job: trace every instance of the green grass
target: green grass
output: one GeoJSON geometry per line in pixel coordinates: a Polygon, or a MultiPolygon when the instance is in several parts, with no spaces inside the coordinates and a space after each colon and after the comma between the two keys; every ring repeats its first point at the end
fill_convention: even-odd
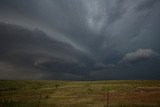
{"type": "Polygon", "coordinates": [[[45,81],[47,80],[41,81],[24,81],[18,80],[20,81],[1,80],[0,83],[0,107],[106,107],[107,103],[107,92],[109,92],[109,107],[160,107],[160,81],[157,80],[153,81],[124,81],[126,80],[114,81],[45,81]]]}

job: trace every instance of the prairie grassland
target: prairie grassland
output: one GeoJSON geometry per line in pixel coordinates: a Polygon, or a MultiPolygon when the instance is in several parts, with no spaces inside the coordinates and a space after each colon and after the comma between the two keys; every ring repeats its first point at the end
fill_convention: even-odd
{"type": "Polygon", "coordinates": [[[134,80],[123,80],[101,81],[49,81],[45,80],[31,81],[23,80],[25,81],[19,80],[14,81],[8,80],[0,80],[0,107],[108,107],[160,107],[160,81],[156,80],[150,80],[152,81],[147,80],[142,81],[134,80]]]}

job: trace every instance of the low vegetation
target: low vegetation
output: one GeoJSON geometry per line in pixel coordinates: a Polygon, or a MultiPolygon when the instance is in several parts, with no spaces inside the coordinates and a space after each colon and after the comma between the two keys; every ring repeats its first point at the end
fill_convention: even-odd
{"type": "Polygon", "coordinates": [[[129,107],[160,107],[160,81],[126,81],[121,80],[119,81],[64,81],[49,81],[45,80],[41,81],[20,81],[0,80],[0,107],[129,107]]]}

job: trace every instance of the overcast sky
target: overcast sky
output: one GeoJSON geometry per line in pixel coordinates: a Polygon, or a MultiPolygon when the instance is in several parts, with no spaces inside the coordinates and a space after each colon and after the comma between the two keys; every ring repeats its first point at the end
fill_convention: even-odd
{"type": "Polygon", "coordinates": [[[118,79],[160,79],[160,0],[0,0],[0,79],[42,79],[75,80],[95,80],[118,79]]]}

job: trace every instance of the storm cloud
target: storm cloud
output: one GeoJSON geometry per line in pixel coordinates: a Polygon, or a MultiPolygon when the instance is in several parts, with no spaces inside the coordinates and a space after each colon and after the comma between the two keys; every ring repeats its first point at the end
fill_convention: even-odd
{"type": "Polygon", "coordinates": [[[0,3],[0,79],[63,79],[86,80],[118,79],[160,79],[160,67],[158,66],[160,63],[160,35],[160,0],[83,0],[28,0],[1,0],[0,3]]]}
{"type": "Polygon", "coordinates": [[[143,61],[147,60],[153,57],[158,56],[158,53],[157,53],[151,49],[139,49],[134,52],[128,53],[127,53],[122,60],[122,62],[131,62],[131,63],[143,61]]]}

